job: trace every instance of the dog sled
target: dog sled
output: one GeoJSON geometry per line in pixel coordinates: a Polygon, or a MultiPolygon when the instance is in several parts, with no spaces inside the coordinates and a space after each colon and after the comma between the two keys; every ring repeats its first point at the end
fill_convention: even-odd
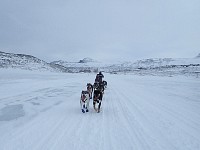
{"type": "Polygon", "coordinates": [[[102,80],[103,76],[104,77],[102,73],[101,72],[96,76],[95,83],[92,85],[91,83],[87,83],[87,89],[85,92],[84,89],[81,93],[80,103],[82,112],[85,113],[85,112],[89,112],[89,105],[90,99],[94,98],[93,99],[93,107],[96,112],[99,113],[101,109],[101,105],[103,97],[104,91],[107,86],[107,82],[102,80]]]}

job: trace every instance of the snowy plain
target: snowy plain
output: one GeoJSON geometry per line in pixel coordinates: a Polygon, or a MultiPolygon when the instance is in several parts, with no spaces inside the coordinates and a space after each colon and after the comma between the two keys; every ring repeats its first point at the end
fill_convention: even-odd
{"type": "Polygon", "coordinates": [[[90,101],[90,112],[85,114],[81,113],[79,102],[81,90],[86,89],[86,83],[94,83],[95,74],[79,73],[75,74],[57,73],[26,71],[10,69],[0,69],[0,150],[81,150],[92,150],[96,149],[100,150],[200,150],[200,78],[180,76],[175,76],[171,77],[165,76],[143,76],[128,74],[104,74],[106,80],[108,85],[103,98],[102,109],[100,113],[96,113],[92,107],[92,101],[90,101]]]}

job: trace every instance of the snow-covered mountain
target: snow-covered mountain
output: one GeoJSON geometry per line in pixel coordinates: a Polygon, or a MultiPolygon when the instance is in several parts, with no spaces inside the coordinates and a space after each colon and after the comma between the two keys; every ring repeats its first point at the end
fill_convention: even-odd
{"type": "Polygon", "coordinates": [[[0,68],[16,68],[28,70],[32,70],[47,71],[62,71],[62,67],[57,65],[53,65],[46,62],[33,56],[24,54],[17,54],[1,52],[0,50],[0,68]]]}
{"type": "Polygon", "coordinates": [[[107,64],[100,62],[99,62],[90,58],[86,58],[82,59],[76,62],[70,62],[61,60],[57,61],[54,61],[49,64],[56,65],[65,66],[63,67],[67,68],[67,72],[71,72],[75,73],[82,72],[98,72],[98,70],[103,68],[105,67],[109,67],[110,65],[111,64],[107,64]]]}
{"type": "Polygon", "coordinates": [[[98,62],[92,59],[87,57],[88,58],[85,58],[79,61],[79,63],[85,63],[96,62],[98,62]]]}
{"type": "Polygon", "coordinates": [[[109,73],[131,73],[143,75],[149,74],[154,75],[175,75],[184,74],[188,75],[195,74],[200,74],[200,62],[199,55],[194,58],[176,58],[178,59],[170,58],[161,58],[147,59],[135,61],[115,63],[104,63],[96,61],[90,58],[85,58],[76,62],[70,62],[61,60],[48,63],[42,60],[30,55],[20,54],[14,54],[10,53],[0,52],[0,68],[17,68],[29,70],[39,70],[43,71],[46,70],[60,72],[76,73],[83,72],[94,72],[103,71],[109,73]]]}
{"type": "Polygon", "coordinates": [[[169,58],[156,58],[154,59],[149,59],[139,60],[135,62],[127,62],[116,65],[114,65],[111,67],[122,68],[139,69],[153,69],[163,67],[167,68],[179,66],[187,67],[192,66],[198,66],[200,63],[200,59],[186,58],[179,58],[175,59],[169,58]]]}
{"type": "Polygon", "coordinates": [[[200,58],[200,52],[196,57],[196,58],[200,58]]]}
{"type": "Polygon", "coordinates": [[[154,75],[175,75],[185,74],[189,75],[194,74],[200,74],[200,59],[190,58],[181,58],[177,59],[167,58],[157,58],[153,59],[149,59],[139,60],[135,62],[127,62],[119,64],[115,64],[111,66],[108,68],[104,68],[105,72],[122,73],[126,72],[129,73],[133,73],[143,75],[149,74],[154,75]]]}
{"type": "Polygon", "coordinates": [[[67,67],[101,67],[105,66],[105,63],[102,63],[90,58],[85,58],[83,59],[82,59],[76,62],[70,62],[61,60],[57,61],[54,61],[50,63],[52,64],[56,64],[61,65],[67,67]]]}
{"type": "Polygon", "coordinates": [[[97,72],[100,70],[109,73],[130,73],[146,75],[146,74],[159,75],[171,75],[178,74],[176,75],[183,74],[199,74],[200,72],[200,59],[194,58],[179,58],[175,59],[169,58],[156,58],[152,59],[147,59],[131,62],[109,63],[103,63],[95,61],[90,61],[83,63],[76,62],[56,61],[51,63],[56,64],[66,67],[68,70],[68,72],[97,72]]]}

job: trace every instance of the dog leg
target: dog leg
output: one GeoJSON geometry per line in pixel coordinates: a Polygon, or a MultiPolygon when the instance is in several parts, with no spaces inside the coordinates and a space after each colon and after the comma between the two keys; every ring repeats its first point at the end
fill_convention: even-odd
{"type": "Polygon", "coordinates": [[[82,113],[85,113],[84,109],[82,109],[82,113]]]}
{"type": "Polygon", "coordinates": [[[84,106],[85,104],[81,101],[80,100],[80,105],[82,113],[85,113],[84,106]]]}
{"type": "Polygon", "coordinates": [[[95,111],[97,111],[96,106],[95,108],[96,104],[97,103],[93,102],[93,107],[95,111]]]}
{"type": "Polygon", "coordinates": [[[98,107],[97,113],[99,113],[100,112],[101,102],[100,100],[98,107]]]}
{"type": "Polygon", "coordinates": [[[92,90],[90,93],[90,99],[92,99],[92,90]]]}
{"type": "Polygon", "coordinates": [[[89,100],[86,105],[86,112],[89,112],[89,100]]]}
{"type": "Polygon", "coordinates": [[[82,101],[80,99],[80,108],[83,109],[82,101]]]}

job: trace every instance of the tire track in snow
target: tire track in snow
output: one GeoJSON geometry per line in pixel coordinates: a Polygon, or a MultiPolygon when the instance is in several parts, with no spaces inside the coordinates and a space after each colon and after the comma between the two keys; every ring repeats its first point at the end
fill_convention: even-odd
{"type": "MultiPolygon", "coordinates": [[[[152,107],[153,110],[158,111],[156,112],[160,115],[158,116],[163,116],[158,118],[159,124],[158,128],[160,128],[163,133],[167,131],[162,129],[164,128],[163,127],[168,130],[169,130],[167,134],[164,135],[174,143],[179,143],[179,145],[186,145],[184,146],[186,149],[190,149],[192,148],[187,146],[190,145],[188,146],[194,145],[198,145],[193,147],[199,147],[199,144],[196,143],[200,143],[199,134],[198,135],[199,128],[198,130],[199,126],[194,124],[196,123],[190,120],[192,119],[187,120],[187,117],[183,118],[185,117],[180,113],[175,111],[173,111],[164,105],[157,105],[159,104],[151,101],[152,102],[145,102],[149,104],[148,107],[152,107]],[[177,132],[176,133],[176,134],[173,133],[177,132]],[[185,134],[185,136],[182,135],[185,134]],[[176,138],[174,136],[175,134],[176,138]],[[179,136],[178,138],[176,137],[179,136]]],[[[137,101],[136,103],[139,105],[140,105],[137,101]]]]}
{"type": "MultiPolygon", "coordinates": [[[[108,105],[109,109],[112,108],[112,112],[113,116],[112,118],[113,118],[116,124],[113,129],[112,133],[110,134],[117,134],[114,136],[119,137],[113,143],[113,145],[116,147],[113,149],[138,149],[138,146],[135,139],[131,133],[130,129],[125,116],[127,114],[123,114],[122,111],[120,103],[117,102],[119,97],[116,96],[116,94],[111,86],[110,84],[110,88],[112,91],[110,95],[110,99],[107,100],[110,102],[110,105],[108,105]],[[121,143],[120,145],[121,147],[115,143],[121,143]]],[[[113,122],[111,122],[111,126],[113,126],[113,122]]],[[[114,138],[115,137],[112,137],[112,141],[114,138]]]]}
{"type": "Polygon", "coordinates": [[[139,148],[141,149],[148,149],[146,150],[153,149],[151,150],[157,149],[161,149],[159,150],[170,148],[170,150],[176,149],[176,148],[164,135],[161,131],[157,129],[153,122],[149,120],[147,116],[140,110],[138,106],[134,105],[133,106],[132,100],[127,97],[121,92],[119,95],[123,95],[121,98],[123,97],[127,102],[121,104],[126,106],[125,108],[124,106],[123,113],[129,114],[125,116],[130,125],[130,127],[136,136],[139,141],[140,145],[142,145],[143,146],[139,148]],[[161,138],[162,136],[162,141],[157,142],[156,143],[157,139],[161,138]],[[128,102],[129,102],[129,104],[125,104],[128,102]]]}
{"type": "MultiPolygon", "coordinates": [[[[53,150],[57,149],[84,150],[92,149],[99,150],[150,150],[180,150],[187,150],[185,149],[198,150],[200,147],[194,145],[200,140],[198,135],[193,136],[190,132],[198,131],[198,120],[195,121],[192,119],[184,118],[178,110],[172,109],[168,102],[164,101],[159,101],[158,97],[164,95],[158,92],[156,99],[153,99],[154,95],[149,93],[153,92],[146,87],[145,82],[139,83],[134,83],[135,80],[127,81],[120,77],[121,80],[116,80],[119,78],[110,78],[108,87],[105,92],[102,103],[102,109],[100,113],[93,112],[92,101],[90,101],[90,113],[82,114],[79,103],[80,93],[77,93],[77,89],[73,89],[74,92],[61,105],[57,105],[43,112],[34,118],[21,126],[14,129],[5,136],[6,142],[1,136],[0,141],[2,150],[25,150],[29,149],[40,150],[53,150]],[[179,130],[175,134],[167,135],[166,133],[174,132],[171,128],[167,129],[163,126],[167,126],[170,122],[175,123],[184,123],[180,128],[173,126],[179,130]],[[135,84],[134,86],[130,86],[132,89],[126,86],[130,84],[135,84]],[[180,135],[183,134],[187,136],[182,139],[180,135]],[[175,137],[180,137],[179,141],[176,141],[175,137]],[[180,143],[185,144],[189,144],[189,146],[185,145],[181,146],[180,143]],[[189,142],[186,140],[194,140],[189,142]],[[148,98],[152,99],[151,102],[148,98]],[[189,121],[193,121],[186,124],[189,121]],[[190,127],[188,131],[186,130],[190,127]]],[[[188,109],[183,108],[181,112],[188,109]]],[[[57,98],[62,98],[59,94],[57,98]]]]}
{"type": "Polygon", "coordinates": [[[127,86],[123,86],[123,84],[119,84],[121,85],[120,87],[115,84],[119,82],[112,82],[112,86],[114,87],[112,92],[115,93],[116,101],[115,103],[118,103],[121,107],[121,111],[123,112],[124,118],[126,118],[123,122],[127,122],[127,126],[132,134],[132,138],[135,139],[135,143],[137,144],[137,149],[166,149],[166,147],[172,149],[176,149],[176,147],[163,135],[161,131],[153,132],[156,130],[156,126],[154,126],[154,123],[149,120],[147,116],[146,117],[142,110],[140,110],[133,102],[134,96],[138,94],[131,91],[129,91],[128,95],[132,95],[133,97],[132,96],[133,100],[128,97],[126,97],[127,86]],[[156,145],[156,140],[161,137],[163,138],[162,143],[157,143],[156,145]]]}
{"type": "MultiPolygon", "coordinates": [[[[160,124],[156,124],[154,123],[159,121],[161,123],[159,120],[152,121],[147,118],[147,116],[141,111],[145,111],[145,109],[152,109],[155,113],[155,109],[156,110],[158,114],[164,114],[163,116],[165,120],[171,121],[171,117],[176,119],[178,122],[182,122],[181,120],[177,120],[177,116],[179,119],[179,113],[175,115],[172,112],[168,111],[161,107],[156,107],[156,105],[160,103],[162,104],[161,102],[157,101],[153,107],[150,106],[153,104],[150,104],[149,97],[146,97],[152,94],[148,94],[148,90],[143,92],[143,95],[139,94],[141,93],[134,94],[134,89],[133,91],[128,89],[122,92],[118,95],[124,95],[121,97],[123,97],[128,100],[130,106],[131,103],[133,107],[133,109],[136,109],[135,113],[138,114],[139,112],[142,113],[140,119],[142,119],[142,115],[148,120],[150,121],[147,129],[151,127],[151,124],[158,129],[159,129],[159,132],[163,135],[161,135],[157,137],[167,138],[167,140],[173,147],[177,148],[186,143],[189,143],[183,147],[186,149],[191,149],[191,147],[186,146],[189,145],[191,146],[191,141],[193,146],[194,147],[199,147],[197,143],[200,140],[196,139],[196,141],[197,142],[194,142],[195,138],[187,131],[188,133],[186,134],[191,136],[190,137],[189,139],[188,136],[185,136],[184,139],[179,139],[178,142],[181,143],[182,141],[182,144],[178,144],[178,146],[176,142],[177,139],[172,140],[172,138],[173,136],[166,134],[165,129],[164,131],[160,124]],[[133,97],[132,101],[129,96],[128,98],[126,95],[130,95],[131,92],[135,97],[135,101],[133,97]],[[188,138],[188,142],[184,140],[188,138]],[[169,117],[166,116],[171,116],[169,117]],[[141,109],[142,107],[143,109],[141,109]],[[140,109],[142,110],[139,110],[140,109]]],[[[182,130],[184,131],[185,129],[190,130],[185,124],[183,125],[185,126],[182,130]]],[[[153,119],[156,117],[149,114],[148,114],[151,119],[153,119]]],[[[176,128],[180,131],[181,126],[179,127],[177,126],[176,128]]],[[[170,144],[164,144],[163,146],[167,147],[170,144]]],[[[179,134],[178,131],[175,135],[177,136],[179,134]]],[[[196,137],[197,138],[198,138],[198,134],[196,134],[196,137]]],[[[140,92],[143,89],[139,89],[140,92]]],[[[194,125],[191,121],[190,124],[192,124],[194,125]]],[[[145,90],[144,87],[143,90],[145,90]]],[[[198,129],[195,130],[198,131],[198,129]]],[[[158,144],[161,145],[161,143],[158,144]]],[[[117,91],[119,91],[118,89],[117,91]]],[[[132,112],[134,112],[133,110],[132,112]]],[[[187,121],[186,119],[185,121],[187,121]]],[[[172,149],[171,147],[170,149],[172,149]]],[[[199,148],[195,148],[197,149],[199,148]]],[[[138,92],[138,89],[137,90],[138,92]]],[[[143,124],[144,126],[144,123],[143,124]]]]}
{"type": "MultiPolygon", "coordinates": [[[[121,91],[126,90],[124,89],[119,89],[114,85],[115,89],[114,87],[113,91],[112,91],[116,98],[116,100],[115,104],[118,104],[119,111],[121,111],[122,116],[120,119],[126,127],[127,131],[127,132],[131,138],[131,140],[135,142],[133,142],[136,149],[148,149],[146,150],[152,149],[149,147],[156,144],[154,142],[150,143],[147,141],[151,140],[144,137],[148,136],[145,132],[143,128],[144,127],[140,125],[141,119],[140,120],[136,120],[137,116],[135,115],[138,115],[138,117],[142,117],[137,114],[132,115],[132,111],[134,111],[135,110],[128,108],[130,107],[130,103],[128,107],[127,103],[126,105],[127,99],[125,99],[121,91]]],[[[155,148],[156,147],[152,148],[155,149],[155,148]]],[[[157,147],[156,149],[158,149],[157,147]]]]}

